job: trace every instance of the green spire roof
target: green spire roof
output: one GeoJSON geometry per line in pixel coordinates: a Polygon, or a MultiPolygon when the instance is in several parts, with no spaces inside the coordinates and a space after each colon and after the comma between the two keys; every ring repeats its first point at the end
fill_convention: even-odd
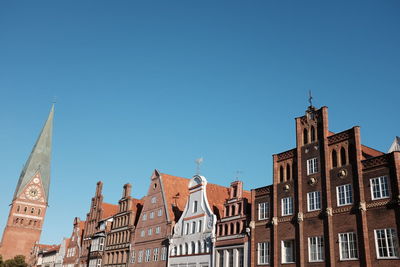
{"type": "Polygon", "coordinates": [[[26,185],[30,182],[35,175],[39,172],[40,174],[45,196],[44,197],[46,202],[48,201],[50,181],[50,166],[51,156],[52,138],[52,134],[54,111],[54,105],[52,105],[48,118],[39,136],[27,161],[24,166],[19,179],[14,196],[14,199],[18,197],[24,189],[26,185]]]}

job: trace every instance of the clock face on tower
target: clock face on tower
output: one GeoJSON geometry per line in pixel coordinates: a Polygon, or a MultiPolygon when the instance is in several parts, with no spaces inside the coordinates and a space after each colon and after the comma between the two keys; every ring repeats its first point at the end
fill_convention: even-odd
{"type": "Polygon", "coordinates": [[[28,199],[32,200],[36,200],[40,198],[41,196],[41,192],[40,187],[39,187],[35,185],[31,185],[25,190],[25,194],[28,199]]]}

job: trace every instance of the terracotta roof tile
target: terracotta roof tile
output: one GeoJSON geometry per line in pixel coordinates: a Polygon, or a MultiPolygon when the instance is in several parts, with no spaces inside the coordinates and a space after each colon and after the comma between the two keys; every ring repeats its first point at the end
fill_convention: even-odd
{"type": "Polygon", "coordinates": [[[363,160],[366,159],[373,157],[379,156],[385,154],[382,152],[377,150],[364,145],[362,145],[362,158],[363,160]]]}
{"type": "Polygon", "coordinates": [[[163,187],[166,200],[167,207],[167,211],[169,215],[170,220],[177,222],[180,216],[184,209],[189,195],[188,186],[190,179],[169,175],[170,174],[161,173],[161,182],[163,187]]]}
{"type": "Polygon", "coordinates": [[[112,216],[118,213],[119,207],[118,205],[111,204],[103,202],[102,205],[103,212],[102,214],[102,218],[100,219],[104,219],[112,216]]]}
{"type": "Polygon", "coordinates": [[[217,217],[217,219],[220,219],[224,209],[224,204],[229,197],[229,189],[230,188],[214,184],[208,183],[207,184],[206,190],[207,194],[208,202],[213,212],[217,217]]]}

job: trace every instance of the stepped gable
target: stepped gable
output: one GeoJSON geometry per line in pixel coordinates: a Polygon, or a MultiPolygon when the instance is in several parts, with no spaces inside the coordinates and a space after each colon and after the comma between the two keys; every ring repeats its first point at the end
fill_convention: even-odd
{"type": "Polygon", "coordinates": [[[163,187],[163,191],[165,195],[165,199],[167,206],[167,211],[170,219],[176,222],[178,221],[180,216],[184,209],[189,195],[188,187],[190,179],[169,175],[170,174],[161,173],[160,179],[163,187]],[[177,209],[181,212],[177,212],[173,210],[177,209]]]}
{"type": "Polygon", "coordinates": [[[224,205],[226,202],[226,200],[230,198],[229,191],[229,187],[220,186],[215,184],[207,183],[206,189],[207,199],[210,206],[217,218],[219,220],[223,214],[224,209],[224,205]]]}

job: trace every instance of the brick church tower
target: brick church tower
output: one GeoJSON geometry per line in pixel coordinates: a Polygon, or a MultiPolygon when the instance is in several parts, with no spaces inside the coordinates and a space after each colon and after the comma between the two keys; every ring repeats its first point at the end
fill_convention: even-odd
{"type": "Polygon", "coordinates": [[[52,132],[54,109],[53,105],[47,120],[22,171],[16,187],[9,214],[0,245],[0,254],[4,259],[8,259],[18,255],[24,255],[27,259],[35,243],[39,241],[48,203],[50,179],[50,164],[51,154],[52,132]]]}

